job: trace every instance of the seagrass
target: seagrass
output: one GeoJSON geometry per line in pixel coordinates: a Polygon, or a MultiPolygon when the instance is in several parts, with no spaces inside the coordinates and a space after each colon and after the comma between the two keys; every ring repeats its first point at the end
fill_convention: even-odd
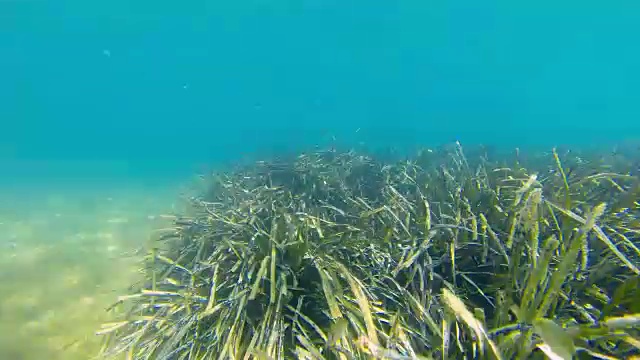
{"type": "Polygon", "coordinates": [[[175,217],[173,228],[165,229],[144,261],[145,280],[134,292],[120,296],[112,309],[118,319],[97,331],[105,339],[101,356],[135,359],[267,359],[295,358],[316,359],[487,359],[588,358],[627,359],[640,354],[639,205],[638,151],[633,149],[604,153],[555,150],[527,155],[520,151],[498,154],[480,146],[466,151],[457,143],[437,149],[425,149],[410,158],[392,162],[353,152],[321,151],[257,163],[205,177],[206,189],[190,199],[189,210],[175,217]]]}

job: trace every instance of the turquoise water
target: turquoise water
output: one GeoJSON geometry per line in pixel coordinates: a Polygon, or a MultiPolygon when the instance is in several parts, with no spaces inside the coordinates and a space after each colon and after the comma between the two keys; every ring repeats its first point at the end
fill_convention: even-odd
{"type": "MultiPolygon", "coordinates": [[[[294,0],[276,1],[81,1],[7,0],[0,2],[0,195],[2,210],[2,292],[7,299],[2,307],[0,333],[0,358],[35,358],[59,356],[60,343],[68,344],[49,322],[66,316],[64,298],[84,302],[93,287],[76,280],[73,297],[53,285],[69,274],[99,267],[92,281],[120,289],[130,282],[128,269],[120,280],[107,281],[103,274],[122,267],[121,260],[94,262],[117,249],[126,252],[143,245],[158,215],[172,211],[179,189],[192,175],[245,159],[332,145],[382,151],[392,148],[402,152],[457,140],[465,144],[485,143],[497,148],[610,147],[617,143],[636,143],[640,137],[640,50],[639,3],[635,1],[379,1],[294,0]],[[63,302],[53,307],[33,298],[56,297],[63,302]],[[26,323],[32,327],[16,333],[10,330],[26,323]],[[90,247],[89,253],[75,251],[77,244],[90,247]],[[44,275],[61,273],[55,281],[44,275]],[[26,282],[18,274],[31,273],[26,282]],[[9,313],[19,314],[4,322],[9,313]]],[[[89,329],[98,320],[91,317],[65,324],[76,329],[89,329]]]]}
{"type": "Polygon", "coordinates": [[[600,2],[596,1],[534,2],[491,1],[236,1],[232,2],[114,1],[90,2],[71,0],[55,2],[10,0],[0,3],[0,49],[1,147],[3,159],[66,159],[128,161],[147,168],[191,171],[196,164],[232,160],[244,154],[329,144],[333,137],[347,146],[363,142],[375,147],[407,147],[456,140],[524,146],[634,139],[639,132],[640,52],[636,44],[640,29],[636,26],[640,5],[633,1],[600,2]]]}

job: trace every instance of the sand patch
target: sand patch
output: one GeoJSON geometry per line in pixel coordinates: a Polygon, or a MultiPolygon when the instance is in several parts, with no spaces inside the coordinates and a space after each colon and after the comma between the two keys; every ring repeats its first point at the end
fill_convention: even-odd
{"type": "Polygon", "coordinates": [[[84,360],[97,354],[101,339],[94,334],[101,324],[109,320],[109,314],[104,310],[138,278],[140,261],[145,252],[139,251],[149,240],[153,229],[159,227],[159,215],[171,211],[171,204],[176,198],[175,193],[159,194],[137,193],[133,192],[109,196],[97,191],[76,196],[72,193],[52,195],[43,203],[20,203],[21,209],[7,206],[18,202],[5,202],[0,209],[0,290],[3,296],[0,300],[0,332],[3,336],[0,342],[0,359],[47,359],[84,360]]]}

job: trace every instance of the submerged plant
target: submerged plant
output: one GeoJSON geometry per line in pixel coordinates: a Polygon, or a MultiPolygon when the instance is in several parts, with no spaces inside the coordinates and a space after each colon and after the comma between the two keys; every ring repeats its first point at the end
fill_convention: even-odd
{"type": "Polygon", "coordinates": [[[165,232],[145,260],[146,281],[139,291],[118,298],[119,321],[107,324],[98,332],[106,337],[102,356],[124,354],[131,359],[248,359],[304,358],[309,359],[536,358],[569,359],[573,357],[626,358],[640,354],[640,297],[639,282],[640,186],[636,164],[623,154],[576,156],[555,152],[524,160],[521,154],[492,158],[480,148],[468,160],[458,143],[451,147],[420,152],[415,158],[387,164],[357,153],[319,152],[255,165],[210,177],[206,190],[190,200],[189,212],[175,218],[174,227],[165,232]]]}

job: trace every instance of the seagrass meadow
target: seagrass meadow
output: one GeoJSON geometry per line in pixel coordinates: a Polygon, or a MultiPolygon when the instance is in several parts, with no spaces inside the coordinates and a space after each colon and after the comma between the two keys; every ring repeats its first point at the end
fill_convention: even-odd
{"type": "Polygon", "coordinates": [[[97,331],[104,341],[100,355],[109,358],[146,359],[446,359],[640,359],[640,204],[639,151],[633,148],[604,151],[553,150],[537,153],[514,151],[499,153],[483,147],[464,148],[457,143],[437,149],[425,149],[410,157],[393,161],[351,151],[326,150],[286,156],[202,177],[202,185],[184,213],[176,214],[171,227],[160,230],[143,263],[145,278],[131,293],[121,295],[110,309],[115,318],[97,331]]]}

